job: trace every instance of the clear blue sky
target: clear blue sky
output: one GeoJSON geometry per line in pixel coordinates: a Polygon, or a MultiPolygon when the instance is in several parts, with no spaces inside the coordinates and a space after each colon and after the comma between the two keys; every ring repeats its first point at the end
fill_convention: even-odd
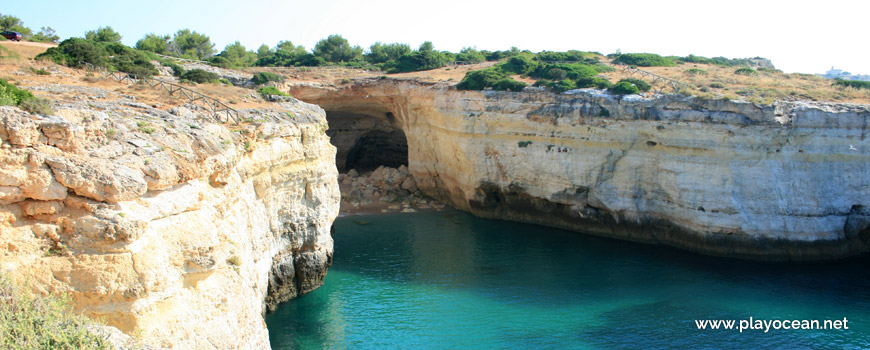
{"type": "Polygon", "coordinates": [[[870,1],[860,0],[796,1],[736,0],[711,2],[674,0],[572,1],[511,1],[441,0],[437,1],[389,0],[225,1],[177,0],[173,1],[77,0],[51,1],[29,0],[6,0],[0,13],[15,15],[36,32],[42,26],[52,26],[60,37],[83,36],[85,31],[109,25],[122,34],[124,43],[132,45],[147,33],[170,34],[184,27],[209,35],[219,51],[228,44],[238,40],[252,51],[264,43],[272,47],[280,40],[288,40],[311,49],[317,41],[331,34],[340,34],[353,43],[366,48],[375,41],[409,43],[415,48],[423,41],[432,41],[437,49],[456,52],[467,45],[489,50],[503,50],[513,46],[534,51],[575,49],[611,53],[619,49],[623,52],[648,52],[670,55],[724,56],[734,58],[761,56],[772,59],[777,67],[788,72],[821,73],[834,66],[856,73],[870,74],[870,47],[866,43],[866,16],[870,15],[870,1]]]}

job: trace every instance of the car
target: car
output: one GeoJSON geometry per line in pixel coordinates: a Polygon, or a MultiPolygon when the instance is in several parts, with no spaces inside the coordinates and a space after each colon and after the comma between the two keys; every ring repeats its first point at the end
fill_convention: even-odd
{"type": "Polygon", "coordinates": [[[19,41],[19,43],[22,39],[22,35],[20,33],[12,31],[2,31],[4,32],[0,32],[0,34],[4,37],[9,40],[15,41],[19,41]]]}

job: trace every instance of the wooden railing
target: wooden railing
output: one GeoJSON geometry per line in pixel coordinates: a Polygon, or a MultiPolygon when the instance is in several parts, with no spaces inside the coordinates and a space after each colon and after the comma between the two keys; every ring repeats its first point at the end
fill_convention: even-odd
{"type": "Polygon", "coordinates": [[[629,76],[635,74],[639,74],[643,78],[647,78],[652,80],[650,84],[655,84],[656,82],[661,81],[667,86],[670,86],[674,91],[678,93],[685,89],[693,87],[691,85],[668,78],[661,76],[657,74],[639,69],[631,66],[625,65],[622,69],[622,73],[628,72],[629,76]]]}
{"type": "Polygon", "coordinates": [[[172,95],[178,92],[182,96],[188,99],[188,102],[206,106],[212,113],[212,117],[219,123],[226,123],[232,121],[238,125],[241,118],[239,112],[218,100],[178,84],[140,75],[109,70],[86,62],[79,62],[84,65],[87,71],[92,72],[100,73],[107,77],[111,77],[120,82],[142,83],[147,84],[153,88],[162,88],[172,95]]]}
{"type": "Polygon", "coordinates": [[[169,59],[178,61],[183,62],[193,63],[208,64],[208,62],[206,61],[196,60],[177,57],[158,54],[156,54],[157,56],[165,59],[169,59]]]}

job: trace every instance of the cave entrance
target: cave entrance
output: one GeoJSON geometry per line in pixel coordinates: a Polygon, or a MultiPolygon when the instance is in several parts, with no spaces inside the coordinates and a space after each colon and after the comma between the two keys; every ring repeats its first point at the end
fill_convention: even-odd
{"type": "Polygon", "coordinates": [[[396,168],[408,164],[408,143],[404,132],[392,113],[359,113],[327,110],[327,119],[329,126],[327,133],[333,144],[337,148],[336,163],[339,172],[345,173],[351,169],[355,169],[360,173],[374,170],[381,165],[396,168]]]}
{"type": "Polygon", "coordinates": [[[408,150],[407,141],[404,133],[400,130],[395,130],[388,132],[377,130],[373,130],[360,137],[354,146],[348,151],[344,167],[346,170],[355,169],[360,173],[373,170],[382,165],[395,168],[408,164],[408,150]]]}

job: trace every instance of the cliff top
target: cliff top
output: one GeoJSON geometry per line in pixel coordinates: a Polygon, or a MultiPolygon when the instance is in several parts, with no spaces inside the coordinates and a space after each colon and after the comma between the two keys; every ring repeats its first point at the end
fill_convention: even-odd
{"type": "MultiPolygon", "coordinates": [[[[774,69],[761,67],[748,74],[736,73],[740,67],[698,63],[684,63],[673,67],[639,67],[641,70],[690,85],[687,93],[698,97],[747,101],[755,103],[770,104],[776,101],[834,102],[843,103],[870,104],[870,90],[853,88],[835,87],[832,80],[809,74],[787,73],[774,69]]],[[[476,64],[449,66],[431,70],[405,73],[387,74],[383,72],[337,67],[259,67],[246,69],[252,73],[265,71],[279,74],[292,80],[337,85],[346,85],[357,79],[384,77],[395,79],[414,79],[422,82],[458,84],[468,72],[491,67],[499,62],[484,62],[476,64]]],[[[614,83],[625,78],[642,79],[652,84],[654,90],[661,90],[666,93],[674,92],[664,81],[641,77],[637,71],[630,70],[601,55],[601,62],[616,70],[598,75],[614,83]]],[[[535,83],[534,79],[514,74],[511,78],[531,85],[535,83]]]]}

